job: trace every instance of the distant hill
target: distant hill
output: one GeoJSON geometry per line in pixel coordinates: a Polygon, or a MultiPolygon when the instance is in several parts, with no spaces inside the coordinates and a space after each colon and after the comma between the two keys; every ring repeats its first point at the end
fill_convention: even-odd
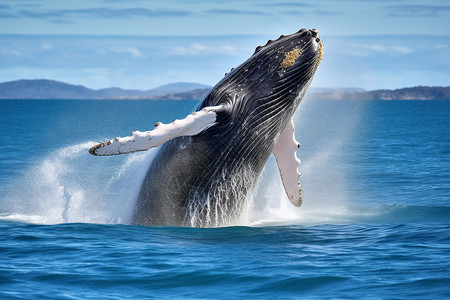
{"type": "Polygon", "coordinates": [[[361,88],[351,87],[333,88],[314,88],[314,87],[309,89],[309,93],[329,93],[336,92],[340,93],[349,92],[353,93],[354,92],[366,92],[366,90],[361,88]]]}
{"type": "Polygon", "coordinates": [[[420,100],[440,100],[445,99],[450,100],[450,86],[444,87],[438,87],[416,86],[418,87],[405,88],[393,90],[377,90],[368,92],[368,99],[398,100],[411,100],[415,99],[420,100]]]}
{"type": "Polygon", "coordinates": [[[197,89],[189,91],[176,93],[170,93],[163,96],[159,96],[154,98],[161,99],[171,99],[175,100],[188,99],[200,100],[204,98],[204,97],[210,89],[211,88],[206,88],[208,89],[197,89]]]}
{"type": "Polygon", "coordinates": [[[73,85],[57,81],[42,79],[37,80],[20,80],[0,83],[0,99],[107,99],[128,98],[132,99],[143,98],[163,98],[168,94],[176,95],[183,92],[189,99],[189,92],[194,90],[193,95],[204,94],[210,87],[203,84],[182,82],[169,84],[145,91],[139,90],[128,90],[115,87],[96,90],[87,88],[80,85],[73,85]]]}
{"type": "Polygon", "coordinates": [[[333,89],[326,91],[312,92],[308,97],[315,99],[344,100],[353,100],[357,99],[364,100],[450,100],[450,86],[444,87],[436,87],[419,86],[415,87],[411,87],[392,90],[385,89],[381,90],[365,91],[350,89],[333,89]]]}
{"type": "Polygon", "coordinates": [[[207,85],[195,83],[181,82],[177,82],[179,83],[172,83],[161,86],[148,91],[147,92],[147,93],[152,95],[153,96],[162,96],[170,94],[175,94],[182,93],[190,91],[198,90],[202,90],[207,89],[208,91],[211,87],[207,85]]]}
{"type": "Polygon", "coordinates": [[[22,80],[0,83],[0,98],[23,99],[83,99],[94,98],[98,95],[96,91],[80,85],[71,85],[66,83],[50,80],[22,80]]]}
{"type": "MultiPolygon", "coordinates": [[[[203,84],[182,82],[168,84],[149,90],[128,90],[115,87],[96,90],[87,88],[80,85],[73,85],[62,82],[50,80],[41,79],[39,80],[20,80],[0,83],[0,99],[202,99],[211,87],[203,84]]],[[[420,86],[391,90],[378,90],[368,91],[358,88],[340,88],[336,89],[316,88],[311,89],[309,93],[309,98],[316,99],[343,100],[359,99],[366,100],[380,99],[385,100],[409,100],[413,99],[424,100],[450,100],[450,87],[433,87],[420,86]]]]}

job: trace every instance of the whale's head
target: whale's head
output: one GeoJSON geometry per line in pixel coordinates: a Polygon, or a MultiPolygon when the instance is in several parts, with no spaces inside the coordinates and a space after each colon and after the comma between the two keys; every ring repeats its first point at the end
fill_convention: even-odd
{"type": "Polygon", "coordinates": [[[292,115],[305,94],[312,80],[323,55],[323,45],[316,29],[302,29],[297,32],[286,36],[282,35],[277,40],[269,40],[266,45],[257,47],[253,55],[243,63],[229,72],[208,94],[202,106],[221,105],[229,104],[233,107],[249,108],[266,107],[270,106],[272,110],[287,110],[292,113],[284,115],[292,115]]]}

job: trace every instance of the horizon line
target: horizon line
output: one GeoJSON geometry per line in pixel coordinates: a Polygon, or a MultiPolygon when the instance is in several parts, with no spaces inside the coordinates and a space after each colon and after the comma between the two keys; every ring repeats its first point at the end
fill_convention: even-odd
{"type": "MultiPolygon", "coordinates": [[[[0,82],[0,84],[9,83],[17,81],[38,81],[40,80],[57,82],[74,86],[79,86],[87,88],[96,91],[107,89],[116,88],[124,90],[147,91],[168,85],[173,84],[181,84],[185,83],[203,85],[208,87],[203,89],[208,89],[214,87],[214,85],[210,85],[198,82],[179,81],[175,82],[169,82],[155,87],[142,89],[143,88],[124,88],[116,86],[112,86],[100,88],[91,88],[85,85],[81,84],[71,83],[60,80],[50,79],[46,78],[42,78],[30,79],[23,78],[19,79],[0,82]]],[[[330,90],[337,90],[354,89],[361,90],[365,92],[368,92],[382,90],[389,90],[393,91],[402,89],[407,88],[424,87],[437,88],[443,87],[444,88],[450,87],[450,85],[447,86],[443,85],[429,86],[431,85],[416,85],[412,86],[406,86],[395,88],[387,88],[367,89],[359,87],[353,86],[328,87],[310,87],[309,90],[319,89],[330,90]]]]}

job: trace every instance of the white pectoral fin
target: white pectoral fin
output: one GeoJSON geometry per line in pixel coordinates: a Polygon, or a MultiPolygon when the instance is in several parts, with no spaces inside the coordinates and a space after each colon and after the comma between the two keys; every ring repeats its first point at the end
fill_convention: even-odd
{"type": "Polygon", "coordinates": [[[292,119],[287,125],[285,129],[281,134],[277,143],[274,147],[272,152],[275,156],[280,173],[283,185],[290,202],[295,206],[299,207],[302,203],[302,192],[299,181],[300,175],[298,171],[298,167],[300,164],[300,160],[296,157],[296,152],[300,145],[295,138],[295,131],[292,119]]]}
{"type": "Polygon", "coordinates": [[[105,156],[123,154],[147,150],[151,148],[156,147],[174,138],[182,136],[191,136],[199,133],[214,125],[216,121],[216,113],[222,106],[212,106],[210,107],[206,107],[199,111],[193,113],[181,120],[174,120],[171,124],[156,123],[153,130],[144,132],[134,131],[131,136],[120,138],[118,137],[103,143],[98,144],[89,149],[89,153],[100,156],[105,156]]]}

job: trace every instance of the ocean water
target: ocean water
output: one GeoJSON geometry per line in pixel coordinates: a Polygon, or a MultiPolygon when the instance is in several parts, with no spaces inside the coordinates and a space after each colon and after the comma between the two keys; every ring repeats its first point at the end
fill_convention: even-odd
{"type": "Polygon", "coordinates": [[[186,115],[194,109],[196,101],[54,101],[0,100],[0,299],[347,299],[450,299],[450,101],[313,101],[308,99],[301,103],[295,119],[297,140],[302,144],[298,152],[304,198],[303,207],[293,207],[286,199],[273,157],[269,160],[253,195],[251,204],[234,226],[218,228],[147,227],[128,225],[138,188],[155,151],[110,157],[95,157],[88,154],[89,147],[98,142],[118,136],[127,136],[134,130],[150,130],[156,121],[168,122],[186,115]]]}

